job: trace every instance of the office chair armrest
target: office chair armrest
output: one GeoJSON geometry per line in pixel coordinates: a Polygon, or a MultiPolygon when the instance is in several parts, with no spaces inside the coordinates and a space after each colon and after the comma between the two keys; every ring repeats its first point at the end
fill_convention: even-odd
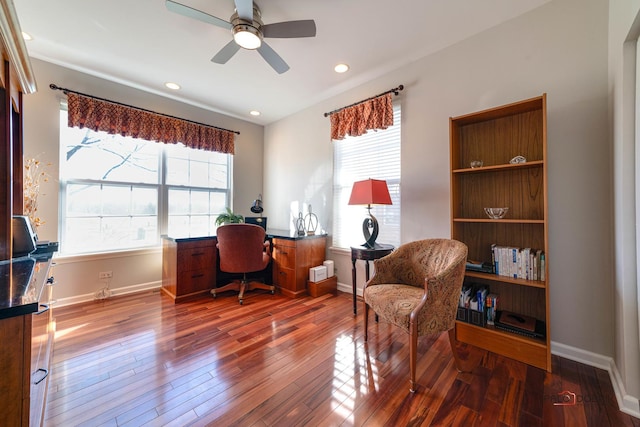
{"type": "Polygon", "coordinates": [[[265,241],[264,244],[264,248],[265,252],[269,255],[270,258],[272,256],[272,252],[271,243],[270,241],[265,241]]]}

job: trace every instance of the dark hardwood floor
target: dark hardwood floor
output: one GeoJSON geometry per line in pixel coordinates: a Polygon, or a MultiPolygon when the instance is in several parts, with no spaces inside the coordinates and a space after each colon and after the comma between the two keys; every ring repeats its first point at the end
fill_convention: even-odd
{"type": "Polygon", "coordinates": [[[640,426],[640,420],[619,412],[607,372],[554,356],[552,374],[461,343],[458,347],[469,373],[456,372],[446,334],[420,340],[417,377],[420,387],[414,395],[408,391],[408,342],[406,334],[388,325],[371,322],[369,344],[363,342],[362,310],[353,317],[350,295],[342,293],[315,298],[290,299],[256,290],[247,294],[241,307],[233,293],[223,293],[215,300],[208,295],[176,305],[156,291],[54,309],[57,326],[45,426],[158,426],[162,425],[271,426],[317,425],[328,426],[427,426],[431,425],[478,426],[640,426]],[[556,405],[563,390],[577,394],[576,405],[556,405]]]}

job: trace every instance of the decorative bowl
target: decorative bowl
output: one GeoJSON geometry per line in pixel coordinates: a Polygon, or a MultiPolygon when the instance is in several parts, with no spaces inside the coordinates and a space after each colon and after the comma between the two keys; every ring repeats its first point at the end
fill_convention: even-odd
{"type": "Polygon", "coordinates": [[[485,207],[484,210],[488,217],[492,219],[503,219],[509,209],[508,207],[496,208],[498,207],[485,207]]]}
{"type": "Polygon", "coordinates": [[[471,168],[475,168],[482,167],[483,165],[483,161],[481,160],[472,160],[470,163],[471,168]]]}

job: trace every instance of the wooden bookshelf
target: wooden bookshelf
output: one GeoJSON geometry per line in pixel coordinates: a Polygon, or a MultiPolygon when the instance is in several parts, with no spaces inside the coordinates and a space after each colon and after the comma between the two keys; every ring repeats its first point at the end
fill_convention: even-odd
{"type": "Polygon", "coordinates": [[[523,279],[469,271],[465,274],[465,283],[487,286],[491,293],[498,294],[498,310],[505,310],[534,317],[546,324],[546,338],[530,338],[491,327],[482,327],[459,321],[456,322],[456,337],[460,341],[551,371],[549,304],[547,185],[546,93],[538,97],[450,119],[451,179],[451,237],[465,243],[469,249],[469,259],[485,262],[492,262],[491,244],[522,248],[533,248],[543,250],[546,258],[544,281],[523,279]],[[484,207],[510,207],[504,219],[491,219],[484,212],[484,207]],[[510,160],[516,156],[525,156],[526,163],[511,164],[510,160]],[[472,160],[483,160],[483,166],[476,168],[469,167],[472,160]]]}

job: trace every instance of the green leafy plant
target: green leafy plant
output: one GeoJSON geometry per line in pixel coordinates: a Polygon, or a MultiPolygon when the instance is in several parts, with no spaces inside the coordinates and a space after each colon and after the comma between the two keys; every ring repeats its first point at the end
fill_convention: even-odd
{"type": "Polygon", "coordinates": [[[216,219],[215,224],[218,226],[223,224],[234,223],[244,223],[244,218],[242,215],[236,214],[231,211],[229,207],[227,207],[226,212],[219,215],[216,219]]]}

